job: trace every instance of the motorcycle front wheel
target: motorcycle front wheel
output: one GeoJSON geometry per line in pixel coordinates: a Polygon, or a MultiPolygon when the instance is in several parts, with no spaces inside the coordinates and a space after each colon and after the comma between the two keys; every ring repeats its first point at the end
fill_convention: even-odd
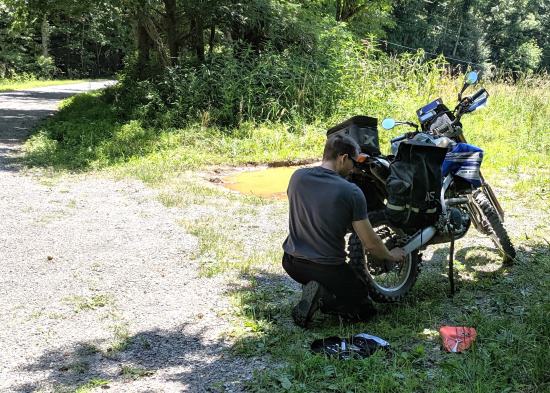
{"type": "MultiPolygon", "coordinates": [[[[406,256],[405,261],[401,263],[388,262],[375,259],[372,255],[365,255],[364,248],[361,241],[356,234],[352,232],[348,244],[348,255],[350,265],[368,286],[369,294],[374,301],[385,303],[399,302],[412,288],[420,270],[420,256],[418,251],[414,251],[406,256]]],[[[403,232],[390,225],[383,211],[375,211],[369,213],[368,217],[374,230],[382,240],[389,250],[398,246],[405,236],[403,232]]]]}
{"type": "Polygon", "coordinates": [[[516,251],[496,210],[491,203],[488,197],[481,191],[477,191],[473,196],[473,201],[470,205],[481,227],[477,229],[482,233],[489,236],[503,257],[505,262],[512,262],[516,256],[516,251]]]}

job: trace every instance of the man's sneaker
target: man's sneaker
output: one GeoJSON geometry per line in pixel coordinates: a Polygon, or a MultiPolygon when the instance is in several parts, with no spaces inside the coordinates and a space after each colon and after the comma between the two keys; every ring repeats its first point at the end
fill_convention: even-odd
{"type": "Polygon", "coordinates": [[[303,287],[302,298],[294,308],[292,312],[292,316],[296,324],[302,327],[306,328],[308,324],[311,320],[315,312],[320,308],[321,286],[317,281],[310,281],[303,287]]]}

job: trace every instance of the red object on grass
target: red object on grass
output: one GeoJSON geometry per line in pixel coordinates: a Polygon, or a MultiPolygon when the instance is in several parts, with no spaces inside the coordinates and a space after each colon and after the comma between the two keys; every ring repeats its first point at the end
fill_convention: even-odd
{"type": "Polygon", "coordinates": [[[470,347],[472,343],[476,338],[477,334],[475,328],[469,327],[442,326],[439,330],[443,343],[444,349],[448,352],[462,352],[470,347]]]}

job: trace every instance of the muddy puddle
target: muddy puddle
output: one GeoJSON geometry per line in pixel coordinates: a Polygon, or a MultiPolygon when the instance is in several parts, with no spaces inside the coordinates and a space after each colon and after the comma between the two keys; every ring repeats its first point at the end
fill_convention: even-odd
{"type": "Polygon", "coordinates": [[[256,170],[244,171],[223,177],[223,186],[232,190],[245,194],[253,195],[265,198],[286,199],[286,192],[289,180],[291,176],[300,166],[267,168],[256,170]]]}

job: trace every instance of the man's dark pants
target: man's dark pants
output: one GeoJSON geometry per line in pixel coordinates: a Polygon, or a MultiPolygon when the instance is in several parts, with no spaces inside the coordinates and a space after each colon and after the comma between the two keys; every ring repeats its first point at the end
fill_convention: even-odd
{"type": "Polygon", "coordinates": [[[332,296],[323,296],[323,302],[324,306],[320,309],[324,312],[349,313],[362,313],[371,308],[372,304],[368,294],[368,290],[366,284],[358,277],[349,264],[345,263],[339,264],[320,264],[304,259],[294,257],[290,254],[284,253],[282,261],[283,267],[290,277],[299,283],[304,285],[311,281],[316,281],[322,285],[332,296]]]}

